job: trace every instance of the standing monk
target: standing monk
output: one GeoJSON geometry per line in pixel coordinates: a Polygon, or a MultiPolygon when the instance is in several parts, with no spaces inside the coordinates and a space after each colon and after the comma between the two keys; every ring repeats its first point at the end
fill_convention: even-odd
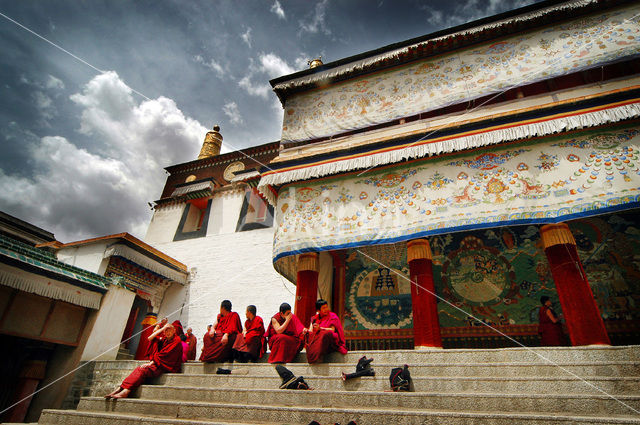
{"type": "Polygon", "coordinates": [[[268,361],[270,363],[287,363],[293,361],[295,357],[302,349],[304,344],[303,335],[304,326],[296,316],[291,311],[291,306],[287,303],[282,303],[278,311],[271,319],[267,332],[268,341],[271,352],[268,361]]]}
{"type": "Polygon", "coordinates": [[[193,334],[192,332],[192,328],[188,327],[186,333],[187,338],[187,342],[189,345],[189,349],[187,355],[187,360],[195,360],[196,355],[196,351],[197,339],[193,334]]]}
{"type": "Polygon", "coordinates": [[[343,354],[347,353],[343,329],[340,320],[336,314],[330,311],[327,301],[321,299],[316,302],[317,314],[311,318],[311,324],[309,328],[305,330],[307,343],[305,344],[308,362],[311,364],[321,361],[324,355],[333,351],[337,351],[343,354]]]}
{"type": "Polygon", "coordinates": [[[220,311],[215,322],[209,332],[206,333],[203,338],[203,350],[199,360],[206,362],[224,362],[231,359],[232,349],[237,334],[242,332],[242,325],[239,315],[235,312],[231,312],[232,306],[230,300],[224,300],[221,304],[220,311]]]}
{"type": "Polygon", "coordinates": [[[116,390],[104,397],[109,398],[124,398],[128,397],[131,391],[143,384],[146,379],[157,377],[166,372],[175,373],[180,372],[182,363],[183,349],[180,338],[177,338],[175,328],[170,324],[166,323],[163,327],[156,330],[149,337],[150,344],[155,346],[150,362],[134,369],[132,373],[126,378],[116,390]]]}
{"type": "Polygon", "coordinates": [[[548,296],[542,296],[540,300],[542,304],[539,311],[539,332],[541,339],[541,346],[560,346],[565,345],[565,338],[560,320],[552,308],[552,304],[548,296]]]}
{"type": "Polygon", "coordinates": [[[257,311],[255,305],[249,305],[246,310],[246,314],[245,329],[243,333],[238,335],[233,346],[233,355],[235,359],[241,362],[255,361],[264,355],[264,338],[265,330],[262,318],[256,315],[257,311]]]}

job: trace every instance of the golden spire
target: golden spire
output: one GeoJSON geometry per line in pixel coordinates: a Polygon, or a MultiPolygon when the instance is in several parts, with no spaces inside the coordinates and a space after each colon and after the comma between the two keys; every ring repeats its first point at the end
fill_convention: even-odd
{"type": "Polygon", "coordinates": [[[212,131],[207,132],[204,141],[202,148],[198,157],[198,159],[202,159],[211,157],[219,155],[223,139],[223,136],[219,133],[220,127],[217,125],[215,125],[212,131]]]}

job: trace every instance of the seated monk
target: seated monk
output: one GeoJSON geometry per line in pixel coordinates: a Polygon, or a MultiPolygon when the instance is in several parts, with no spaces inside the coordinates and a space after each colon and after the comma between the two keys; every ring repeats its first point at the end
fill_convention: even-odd
{"type": "Polygon", "coordinates": [[[316,302],[317,314],[311,318],[311,324],[309,328],[304,330],[306,334],[306,345],[305,345],[308,362],[311,364],[322,361],[324,355],[333,351],[337,351],[342,354],[346,354],[347,350],[345,342],[344,332],[340,320],[336,314],[330,311],[327,301],[321,299],[316,302]]]}
{"type": "Polygon", "coordinates": [[[249,361],[254,362],[264,355],[264,340],[265,330],[262,318],[256,315],[257,311],[255,305],[249,305],[246,310],[246,314],[245,329],[243,333],[238,335],[233,346],[233,353],[234,359],[245,363],[249,361]]]}
{"type": "MultiPolygon", "coordinates": [[[[151,342],[147,346],[143,359],[147,360],[151,360],[156,352],[159,344],[154,344],[151,339],[147,339],[151,342]]],[[[165,317],[156,323],[153,330],[152,335],[157,331],[162,328],[168,323],[168,319],[165,317]]],[[[163,339],[163,335],[161,332],[157,338],[161,345],[163,339]]]]}
{"type": "Polygon", "coordinates": [[[174,327],[176,331],[176,335],[179,337],[183,335],[184,335],[183,327],[180,321],[179,320],[175,320],[172,324],[174,327]]]}
{"type": "Polygon", "coordinates": [[[189,349],[187,353],[187,360],[195,360],[196,356],[196,352],[197,338],[193,335],[191,327],[189,327],[186,332],[187,342],[189,346],[189,349]]]}
{"type": "Polygon", "coordinates": [[[146,379],[157,377],[167,372],[172,373],[177,373],[181,370],[183,351],[183,347],[180,338],[177,338],[175,328],[170,324],[166,323],[163,327],[158,329],[149,336],[150,344],[155,346],[152,357],[150,362],[134,369],[132,373],[126,378],[116,390],[104,397],[107,398],[124,398],[128,397],[131,391],[143,384],[146,379]]]}
{"type": "Polygon", "coordinates": [[[242,325],[239,315],[235,312],[231,312],[232,306],[230,300],[224,300],[221,304],[220,311],[215,322],[209,331],[203,337],[203,349],[199,360],[205,362],[225,362],[232,359],[232,350],[237,334],[242,332],[242,325]]]}
{"type": "Polygon", "coordinates": [[[270,363],[285,363],[292,362],[297,354],[302,350],[304,342],[303,337],[303,333],[304,327],[300,321],[291,311],[291,307],[287,302],[280,305],[279,312],[272,317],[267,330],[268,343],[271,351],[268,361],[270,363]]]}

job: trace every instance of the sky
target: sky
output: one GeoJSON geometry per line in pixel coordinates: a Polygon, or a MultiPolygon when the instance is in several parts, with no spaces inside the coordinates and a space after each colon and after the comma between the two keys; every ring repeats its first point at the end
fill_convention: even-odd
{"type": "Polygon", "coordinates": [[[62,243],[126,231],[143,239],[153,212],[147,203],[158,199],[165,183],[167,166],[196,159],[206,133],[215,123],[221,126],[223,153],[280,140],[283,110],[268,80],[307,68],[307,61],[320,56],[325,63],[537,2],[533,0],[233,0],[73,1],[0,0],[0,210],[54,233],[62,243]],[[38,34],[41,38],[16,23],[38,34]]]}

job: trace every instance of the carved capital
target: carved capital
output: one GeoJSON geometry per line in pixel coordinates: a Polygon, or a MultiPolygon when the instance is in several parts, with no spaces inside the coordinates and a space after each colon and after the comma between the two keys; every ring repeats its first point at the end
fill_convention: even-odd
{"type": "Polygon", "coordinates": [[[551,224],[545,225],[540,228],[541,239],[543,244],[544,249],[557,245],[565,244],[576,245],[575,240],[567,224],[565,223],[559,223],[557,224],[551,224]]]}
{"type": "Polygon", "coordinates": [[[297,262],[297,271],[318,271],[319,267],[318,253],[304,253],[298,255],[297,262]]]}
{"type": "Polygon", "coordinates": [[[432,254],[428,240],[420,238],[422,239],[415,239],[407,242],[407,262],[414,260],[419,259],[425,259],[432,260],[432,254]]]}

